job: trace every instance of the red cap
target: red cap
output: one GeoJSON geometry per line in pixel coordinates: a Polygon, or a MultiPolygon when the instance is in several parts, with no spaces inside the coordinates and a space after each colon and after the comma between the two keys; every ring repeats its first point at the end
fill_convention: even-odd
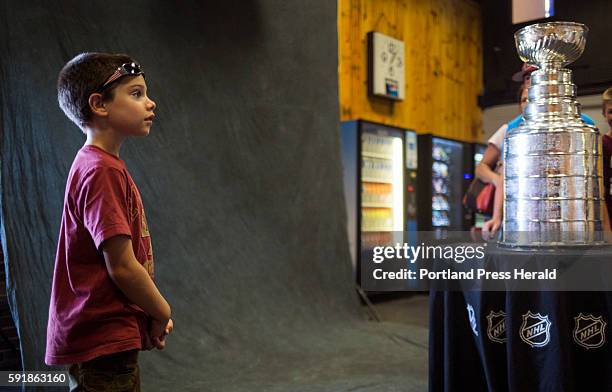
{"type": "Polygon", "coordinates": [[[525,77],[526,76],[530,74],[534,71],[538,69],[539,68],[531,64],[525,63],[524,62],[521,71],[517,72],[512,76],[512,80],[518,82],[523,82],[523,81],[525,77]]]}

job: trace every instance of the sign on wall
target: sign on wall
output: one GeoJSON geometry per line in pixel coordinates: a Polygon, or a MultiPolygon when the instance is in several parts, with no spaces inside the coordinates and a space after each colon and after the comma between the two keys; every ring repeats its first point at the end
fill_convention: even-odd
{"type": "Polygon", "coordinates": [[[384,34],[372,31],[368,33],[368,91],[370,95],[378,96],[398,100],[403,100],[405,95],[405,69],[404,42],[384,34]]]}

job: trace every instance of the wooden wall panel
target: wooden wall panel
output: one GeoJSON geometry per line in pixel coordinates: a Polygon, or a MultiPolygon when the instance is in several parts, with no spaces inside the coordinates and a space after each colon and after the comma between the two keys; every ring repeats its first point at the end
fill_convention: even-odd
{"type": "Polygon", "coordinates": [[[482,47],[480,6],[471,0],[338,0],[339,65],[339,93],[342,120],[361,119],[413,129],[420,133],[429,133],[466,141],[478,141],[482,130],[482,113],[477,104],[477,98],[482,89],[482,47]],[[367,96],[367,36],[368,31],[377,31],[405,41],[406,65],[406,97],[404,101],[396,102],[367,96]]]}

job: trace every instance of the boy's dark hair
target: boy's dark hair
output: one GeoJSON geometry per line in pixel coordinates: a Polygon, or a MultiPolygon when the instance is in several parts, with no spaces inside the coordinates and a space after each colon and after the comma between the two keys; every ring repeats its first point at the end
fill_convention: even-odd
{"type": "MultiPolygon", "coordinates": [[[[123,54],[116,54],[88,52],[78,55],[66,63],[59,74],[57,85],[59,105],[69,119],[84,131],[84,127],[91,119],[92,113],[89,106],[89,96],[103,85],[118,67],[125,63],[136,62],[130,56],[123,54]]],[[[114,89],[119,83],[113,82],[101,93],[104,100],[111,100],[114,95],[114,89]]]]}

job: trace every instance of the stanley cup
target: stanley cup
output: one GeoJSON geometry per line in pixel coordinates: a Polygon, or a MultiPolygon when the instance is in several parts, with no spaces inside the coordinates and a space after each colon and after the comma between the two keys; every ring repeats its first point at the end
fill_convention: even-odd
{"type": "Polygon", "coordinates": [[[582,24],[566,22],[554,22],[531,25],[520,30],[514,35],[519,57],[525,62],[536,65],[539,69],[532,73],[527,106],[523,114],[524,120],[520,126],[509,131],[505,137],[503,150],[504,158],[504,217],[501,244],[508,246],[529,247],[544,247],[593,245],[602,243],[601,202],[599,160],[599,133],[596,127],[586,124],[581,117],[579,104],[576,100],[576,87],[572,82],[571,71],[563,67],[578,59],[584,50],[588,28],[582,24]]]}

